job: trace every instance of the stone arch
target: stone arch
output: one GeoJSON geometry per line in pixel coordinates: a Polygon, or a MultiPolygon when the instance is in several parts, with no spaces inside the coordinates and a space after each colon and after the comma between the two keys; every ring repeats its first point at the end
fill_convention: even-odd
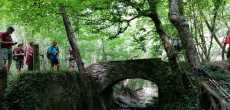
{"type": "Polygon", "coordinates": [[[160,83],[165,80],[166,77],[170,75],[171,71],[167,62],[165,62],[160,59],[138,59],[136,60],[116,61],[104,62],[90,65],[87,69],[87,73],[91,75],[89,76],[94,76],[96,81],[99,85],[100,86],[99,91],[100,92],[104,91],[107,88],[115,84],[115,83],[125,79],[129,79],[138,78],[148,80],[154,82],[158,85],[162,85],[160,83]]]}
{"type": "MultiPolygon", "coordinates": [[[[117,61],[103,62],[95,64],[90,65],[87,69],[87,73],[91,76],[94,76],[96,84],[98,85],[97,91],[100,96],[101,96],[105,103],[109,103],[110,101],[109,100],[111,96],[112,91],[111,89],[116,83],[125,79],[132,79],[137,78],[141,79],[148,80],[157,84],[159,91],[159,103],[163,102],[167,99],[168,95],[163,92],[166,91],[170,91],[168,90],[164,90],[168,88],[168,84],[166,84],[167,80],[172,72],[167,62],[165,62],[160,59],[154,58],[156,59],[139,59],[135,60],[117,61]]],[[[104,105],[108,105],[110,104],[106,104],[104,105]]]]}
{"type": "MultiPolygon", "coordinates": [[[[110,103],[107,105],[112,105],[108,107],[108,109],[112,109],[110,108],[116,109],[116,107],[123,107],[121,106],[122,104],[131,108],[128,109],[143,109],[142,107],[147,103],[143,104],[144,103],[140,104],[143,106],[133,106],[134,102],[133,104],[131,100],[129,104],[129,101],[127,100],[123,100],[128,97],[130,98],[129,95],[127,96],[125,96],[130,93],[129,92],[125,92],[118,88],[116,89],[113,88],[120,84],[121,82],[120,80],[118,83],[114,84],[112,88],[107,88],[102,95],[103,96],[105,96],[106,92],[108,92],[107,90],[111,89],[113,91],[109,91],[109,93],[112,93],[112,97],[110,97],[114,100],[106,100],[109,97],[105,97],[105,99],[107,103],[110,103]],[[125,95],[123,93],[127,94],[125,95]],[[119,91],[116,90],[118,89],[119,91]],[[123,95],[121,95],[122,93],[123,95]],[[114,91],[115,90],[117,91],[114,91]]],[[[141,80],[149,83],[149,84],[151,83],[151,91],[149,91],[148,96],[149,99],[150,97],[155,100],[154,101],[154,102],[148,104],[145,109],[154,109],[154,110],[159,108],[159,94],[158,85],[154,82],[140,78],[128,78],[121,81],[126,81],[128,79],[129,81],[133,81],[137,80],[139,81],[141,80]]],[[[125,88],[129,88],[131,91],[136,93],[136,90],[145,90],[144,88],[145,86],[143,85],[138,87],[139,89],[135,89],[129,86],[125,86],[125,88]],[[143,89],[140,89],[141,87],[143,89]]],[[[137,97],[141,99],[135,99],[134,97],[134,100],[142,101],[142,103],[145,99],[140,98],[141,96],[137,96],[137,97]]],[[[142,93],[145,93],[145,91],[142,91],[142,93]]],[[[150,88],[150,85],[148,85],[149,86],[150,88]]],[[[131,96],[134,94],[130,95],[131,96]]],[[[127,109],[126,107],[125,109],[127,109]]]]}

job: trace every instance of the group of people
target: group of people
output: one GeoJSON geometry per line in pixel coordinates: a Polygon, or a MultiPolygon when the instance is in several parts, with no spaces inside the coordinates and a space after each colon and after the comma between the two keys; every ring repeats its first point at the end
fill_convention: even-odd
{"type": "MultiPolygon", "coordinates": [[[[26,46],[24,48],[24,44],[21,43],[17,45],[17,47],[13,49],[12,54],[12,58],[16,63],[14,64],[16,64],[16,68],[19,74],[20,71],[21,73],[22,67],[23,69],[24,64],[28,65],[28,70],[31,70],[29,71],[33,70],[33,46],[32,48],[33,42],[31,42],[26,46]]],[[[10,60],[11,60],[11,59],[7,59],[10,60]]],[[[10,55],[9,57],[11,57],[10,55]]],[[[9,65],[11,65],[10,63],[9,65]]]]}
{"type": "MultiPolygon", "coordinates": [[[[26,63],[27,67],[28,65],[28,70],[30,71],[34,69],[34,49],[33,47],[34,43],[32,42],[28,43],[30,44],[25,45],[22,43],[17,44],[19,43],[13,41],[11,35],[14,31],[15,31],[13,27],[8,27],[6,31],[7,32],[0,32],[0,54],[2,58],[0,58],[0,60],[4,62],[4,65],[0,65],[1,66],[7,70],[9,72],[13,59],[15,62],[17,71],[20,73],[26,63]],[[15,47],[13,46],[18,45],[15,47]]],[[[46,55],[51,65],[51,68],[54,70],[59,70],[59,63],[60,65],[59,56],[59,49],[56,41],[53,41],[51,45],[47,48],[47,52],[46,55]]],[[[70,64],[70,68],[74,69],[75,62],[74,61],[72,49],[70,49],[69,52],[70,55],[69,60],[70,64]]]]}

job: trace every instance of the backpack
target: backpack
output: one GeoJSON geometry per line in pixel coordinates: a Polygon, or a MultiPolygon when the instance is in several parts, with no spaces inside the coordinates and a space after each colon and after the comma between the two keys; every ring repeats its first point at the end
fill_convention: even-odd
{"type": "Polygon", "coordinates": [[[59,52],[59,48],[57,47],[50,46],[47,51],[46,55],[49,60],[51,55],[52,55],[52,51],[55,49],[59,52]],[[49,50],[51,47],[51,53],[49,50]]]}
{"type": "Polygon", "coordinates": [[[22,49],[20,48],[18,48],[18,50],[14,49],[13,52],[12,59],[16,61],[21,60],[25,59],[24,58],[24,55],[22,57],[21,55],[17,56],[16,54],[19,53],[19,54],[23,53],[23,54],[26,52],[22,49]]]}
{"type": "Polygon", "coordinates": [[[50,57],[50,54],[47,50],[46,56],[49,60],[50,57]]]}
{"type": "Polygon", "coordinates": [[[174,38],[173,37],[170,41],[175,50],[179,51],[183,49],[182,43],[180,39],[174,38]]]}
{"type": "Polygon", "coordinates": [[[18,57],[15,55],[13,55],[12,59],[16,61],[18,60],[18,57]]]}
{"type": "Polygon", "coordinates": [[[12,59],[16,61],[18,60],[18,58],[15,54],[15,51],[13,51],[13,54],[12,59]]]}

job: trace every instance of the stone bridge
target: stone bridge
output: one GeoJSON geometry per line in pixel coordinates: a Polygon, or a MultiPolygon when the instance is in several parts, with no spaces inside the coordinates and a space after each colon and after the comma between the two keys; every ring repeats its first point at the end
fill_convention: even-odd
{"type": "MultiPolygon", "coordinates": [[[[93,82],[98,84],[97,92],[99,95],[103,100],[106,106],[107,105],[111,105],[111,101],[113,90],[112,92],[112,87],[117,83],[120,81],[127,79],[132,79],[136,78],[148,80],[153,82],[157,84],[159,89],[159,106],[162,107],[166,104],[177,100],[179,95],[181,91],[180,87],[184,87],[178,82],[183,82],[182,75],[176,74],[178,75],[173,75],[172,71],[171,71],[169,63],[165,62],[160,59],[139,59],[135,60],[117,61],[103,62],[99,63],[90,65],[87,69],[87,73],[95,78],[93,82]]],[[[202,89],[201,99],[205,99],[206,100],[202,100],[201,104],[205,102],[206,104],[202,104],[201,106],[204,110],[208,110],[211,108],[219,108],[214,110],[230,110],[230,108],[229,103],[227,103],[217,95],[213,94],[212,90],[210,89],[202,83],[201,85],[202,89]],[[211,102],[207,104],[206,101],[211,102]],[[204,105],[208,105],[204,107],[203,108],[204,105]]],[[[106,110],[109,110],[109,106],[108,106],[106,110]]]]}
{"type": "Polygon", "coordinates": [[[157,84],[159,89],[159,103],[162,104],[166,102],[170,102],[168,97],[171,96],[175,95],[173,88],[174,89],[178,88],[173,86],[179,86],[171,82],[170,78],[173,79],[169,76],[173,74],[172,73],[169,66],[167,62],[165,62],[160,59],[136,59],[138,60],[117,61],[104,62],[90,65],[87,69],[87,73],[95,77],[95,80],[98,85],[97,91],[103,98],[106,103],[105,105],[110,105],[111,103],[112,88],[116,83],[125,79],[132,79],[136,78],[148,80],[153,82],[157,84]],[[170,94],[169,90],[173,92],[170,94]]]}
{"type": "MultiPolygon", "coordinates": [[[[8,93],[9,100],[9,104],[11,104],[12,109],[7,110],[15,110],[15,106],[18,110],[26,110],[23,108],[31,107],[37,110],[58,110],[66,110],[64,109],[73,110],[110,110],[111,105],[113,100],[113,91],[112,87],[117,83],[125,79],[131,79],[138,78],[147,80],[156,83],[158,87],[159,100],[159,104],[160,110],[166,105],[177,101],[190,91],[184,88],[187,87],[181,84],[184,84],[183,74],[178,73],[178,74],[173,73],[170,68],[168,63],[163,61],[160,59],[139,59],[135,60],[117,61],[104,62],[93,64],[86,68],[86,74],[84,75],[89,75],[93,80],[87,80],[81,79],[78,75],[68,74],[58,76],[54,74],[25,74],[21,75],[26,79],[19,80],[17,84],[21,84],[14,87],[10,93],[8,93]],[[35,102],[25,105],[24,106],[24,102],[31,102],[30,99],[33,98],[39,100],[39,102],[35,102]],[[88,87],[82,86],[82,81],[87,82],[88,87]],[[26,98],[21,94],[26,93],[25,97],[29,96],[32,98],[26,98]],[[37,88],[33,88],[24,84],[29,84],[37,88]],[[43,79],[40,81],[37,79],[43,79]],[[19,104],[21,108],[19,109],[19,104]]],[[[203,84],[202,89],[201,98],[201,102],[205,102],[202,108],[205,110],[210,110],[210,108],[214,108],[216,110],[230,110],[229,104],[224,101],[209,88],[212,86],[205,86],[208,84],[203,84]]],[[[1,76],[0,79],[0,91],[3,95],[4,86],[6,79],[1,76]]],[[[5,73],[4,71],[0,71],[0,73],[5,73]]]]}
{"type": "Polygon", "coordinates": [[[121,81],[125,79],[131,79],[138,78],[147,80],[151,81],[155,83],[159,86],[164,86],[160,84],[162,81],[166,81],[168,75],[171,73],[169,68],[168,63],[164,62],[160,59],[139,59],[137,60],[117,61],[103,62],[95,64],[89,65],[91,66],[87,67],[87,73],[88,73],[92,76],[94,76],[96,81],[100,86],[99,92],[100,91],[101,92],[121,81]]]}

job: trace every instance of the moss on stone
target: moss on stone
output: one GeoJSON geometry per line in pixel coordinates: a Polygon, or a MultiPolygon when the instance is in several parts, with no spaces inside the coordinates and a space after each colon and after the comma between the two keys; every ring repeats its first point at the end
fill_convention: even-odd
{"type": "Polygon", "coordinates": [[[41,73],[37,72],[39,73],[25,73],[19,76],[19,78],[8,86],[5,96],[6,96],[5,101],[6,108],[9,110],[79,110],[81,107],[80,101],[82,100],[81,93],[81,87],[79,84],[79,76],[76,74],[66,72],[52,73],[51,72],[45,73],[41,73]]]}

